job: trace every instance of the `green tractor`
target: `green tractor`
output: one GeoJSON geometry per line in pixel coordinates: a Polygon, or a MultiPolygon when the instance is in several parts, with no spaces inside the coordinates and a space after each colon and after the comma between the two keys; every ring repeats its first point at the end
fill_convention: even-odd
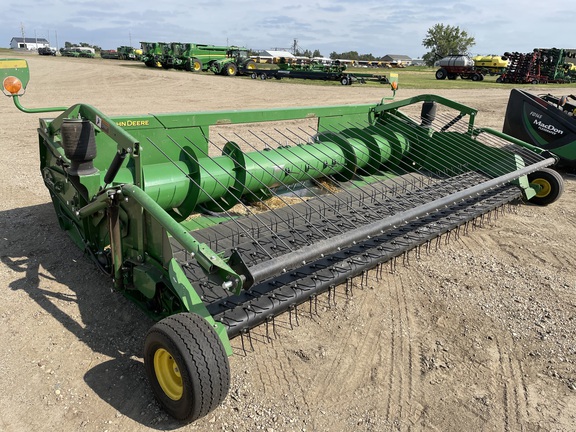
{"type": "Polygon", "coordinates": [[[256,63],[249,57],[247,48],[244,48],[235,47],[228,50],[226,54],[226,58],[215,61],[209,69],[216,74],[219,74],[227,76],[232,76],[249,74],[251,71],[256,69],[256,63]]]}
{"type": "Polygon", "coordinates": [[[118,58],[120,60],[139,60],[141,59],[142,51],[134,48],[130,46],[121,46],[117,48],[118,58]]]}

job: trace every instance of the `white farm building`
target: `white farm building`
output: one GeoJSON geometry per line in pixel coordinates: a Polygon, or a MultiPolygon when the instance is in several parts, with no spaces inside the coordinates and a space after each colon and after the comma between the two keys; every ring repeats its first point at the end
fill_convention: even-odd
{"type": "Polygon", "coordinates": [[[10,49],[31,50],[36,50],[43,47],[50,47],[49,41],[44,38],[31,38],[13,37],[10,43],[10,49]]]}

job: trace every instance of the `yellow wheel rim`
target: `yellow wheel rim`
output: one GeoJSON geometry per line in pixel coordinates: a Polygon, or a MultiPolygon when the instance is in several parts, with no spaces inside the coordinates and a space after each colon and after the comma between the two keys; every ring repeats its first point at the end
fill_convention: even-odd
{"type": "Polygon", "coordinates": [[[233,67],[229,67],[228,69],[228,73],[231,75],[234,73],[235,69],[233,67]]]}
{"type": "Polygon", "coordinates": [[[165,394],[172,400],[179,400],[183,394],[183,386],[182,379],[178,365],[171,354],[167,350],[160,348],[154,353],[154,368],[157,380],[165,394]]]}
{"type": "Polygon", "coordinates": [[[198,62],[194,62],[193,67],[194,71],[199,71],[201,68],[200,63],[198,62]]]}
{"type": "Polygon", "coordinates": [[[536,196],[540,198],[548,196],[550,193],[552,188],[550,183],[546,180],[541,178],[540,178],[532,180],[533,181],[531,182],[541,187],[540,191],[539,191],[536,196]]]}
{"type": "Polygon", "coordinates": [[[249,63],[247,68],[248,70],[252,70],[256,68],[254,63],[249,63]]]}

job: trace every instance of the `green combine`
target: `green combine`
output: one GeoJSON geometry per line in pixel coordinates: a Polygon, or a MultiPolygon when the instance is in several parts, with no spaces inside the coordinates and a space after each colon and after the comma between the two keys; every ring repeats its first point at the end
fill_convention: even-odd
{"type": "Polygon", "coordinates": [[[164,47],[164,55],[161,60],[162,67],[167,69],[172,68],[195,72],[207,71],[216,62],[227,57],[227,53],[232,47],[190,43],[172,43],[164,47]]]}
{"type": "Polygon", "coordinates": [[[110,117],[89,105],[27,109],[19,102],[30,77],[26,60],[12,59],[0,61],[4,91],[22,112],[60,112],[55,118],[41,118],[38,130],[41,175],[50,194],[60,226],[97,266],[110,275],[115,288],[157,321],[145,337],[144,365],[154,393],[167,412],[184,423],[196,420],[217,407],[225,399],[230,385],[229,357],[232,353],[230,338],[248,334],[256,326],[273,322],[275,317],[305,304],[398,256],[431,241],[513,201],[522,200],[542,205],[553,203],[562,193],[562,178],[548,167],[556,163],[555,156],[496,131],[474,127],[476,110],[437,96],[424,95],[401,101],[382,101],[376,104],[173,114],[156,114],[110,117]],[[234,127],[248,122],[255,129],[243,136],[234,127]]]}
{"type": "Polygon", "coordinates": [[[147,67],[162,67],[161,60],[164,54],[164,47],[168,44],[160,42],[140,42],[142,51],[141,60],[147,67]]]}

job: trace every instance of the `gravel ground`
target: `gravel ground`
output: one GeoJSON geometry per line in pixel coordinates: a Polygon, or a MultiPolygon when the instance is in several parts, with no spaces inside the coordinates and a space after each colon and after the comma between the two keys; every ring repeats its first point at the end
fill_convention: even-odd
{"type": "MultiPolygon", "coordinates": [[[[547,207],[515,205],[459,238],[443,239],[438,249],[398,264],[394,272],[371,273],[368,284],[355,287],[351,296],[338,287],[335,306],[322,297],[316,314],[302,308],[297,326],[292,329],[286,316],[277,320],[274,339],[266,341],[264,327],[253,332],[253,349],[243,350],[240,338],[233,341],[235,355],[231,358],[232,390],[222,406],[194,424],[182,426],[163,413],[152,396],[142,365],[143,336],[152,324],[134,305],[110,290],[111,284],[59,229],[48,195],[38,172],[37,115],[20,114],[6,97],[0,105],[0,184],[0,275],[2,300],[0,307],[0,430],[125,431],[171,430],[196,431],[501,431],[576,431],[576,274],[574,270],[576,226],[575,177],[565,173],[566,191],[561,200],[547,207]]],[[[201,110],[378,102],[388,92],[373,87],[300,85],[149,69],[130,62],[28,56],[32,80],[22,104],[32,107],[91,103],[108,115],[201,110]]],[[[480,109],[477,124],[500,130],[510,88],[483,89],[480,82],[477,89],[440,91],[441,95],[480,109]]],[[[398,98],[420,94],[420,90],[399,91],[398,98]]],[[[576,89],[567,87],[564,93],[576,93],[576,89]]]]}

